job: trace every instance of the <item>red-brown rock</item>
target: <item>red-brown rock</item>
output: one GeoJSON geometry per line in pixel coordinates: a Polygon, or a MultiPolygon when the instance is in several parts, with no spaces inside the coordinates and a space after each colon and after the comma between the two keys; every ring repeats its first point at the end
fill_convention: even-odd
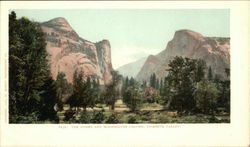
{"type": "Polygon", "coordinates": [[[82,38],[78,36],[78,35],[64,18],[59,17],[43,23],[41,24],[43,32],[45,33],[46,42],[47,44],[46,49],[49,55],[50,66],[51,72],[53,79],[56,79],[58,72],[63,72],[66,74],[66,78],[68,82],[72,83],[73,78],[73,74],[76,70],[84,72],[84,78],[89,77],[101,80],[100,81],[100,84],[107,84],[112,80],[111,73],[112,69],[113,71],[111,60],[111,48],[110,44],[108,40],[104,40],[97,43],[93,43],[82,38]]]}

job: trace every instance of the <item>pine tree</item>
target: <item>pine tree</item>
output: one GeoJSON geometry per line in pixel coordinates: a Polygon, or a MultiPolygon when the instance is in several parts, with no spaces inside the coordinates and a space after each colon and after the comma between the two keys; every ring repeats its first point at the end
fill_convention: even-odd
{"type": "Polygon", "coordinates": [[[156,88],[157,81],[156,80],[156,76],[154,72],[150,77],[150,86],[154,88],[156,88]]]}
{"type": "Polygon", "coordinates": [[[206,67],[206,62],[204,60],[198,59],[200,60],[194,60],[195,64],[196,64],[195,71],[194,70],[195,76],[194,74],[195,78],[195,82],[199,82],[205,78],[205,72],[204,71],[206,67]]]}
{"type": "Polygon", "coordinates": [[[129,107],[131,111],[135,111],[139,109],[141,105],[142,101],[142,93],[143,93],[139,87],[140,86],[135,85],[130,87],[125,91],[123,102],[124,101],[125,104],[129,107]]]}
{"type": "Polygon", "coordinates": [[[114,110],[115,103],[118,98],[119,94],[118,85],[120,82],[122,78],[122,76],[117,72],[119,71],[113,71],[111,72],[112,76],[112,82],[108,85],[106,87],[105,100],[106,104],[110,106],[110,110],[114,110]]]}
{"type": "Polygon", "coordinates": [[[130,85],[129,82],[129,80],[128,75],[125,80],[125,89],[130,85]]]}
{"type": "Polygon", "coordinates": [[[97,96],[94,86],[94,79],[92,82],[90,77],[87,77],[86,86],[86,92],[87,98],[86,96],[86,101],[83,101],[83,106],[85,110],[88,106],[92,108],[94,107],[96,103],[97,98],[96,94],[97,96]]]}
{"type": "Polygon", "coordinates": [[[57,105],[61,111],[63,107],[63,102],[62,102],[65,97],[69,92],[68,87],[69,89],[69,85],[66,79],[66,77],[65,73],[61,72],[59,72],[56,79],[56,93],[57,101],[57,105]]]}
{"type": "Polygon", "coordinates": [[[91,104],[100,103],[101,103],[100,97],[101,93],[101,91],[99,79],[96,80],[95,78],[93,81],[93,96],[94,100],[91,102],[95,102],[91,104]]]}
{"type": "Polygon", "coordinates": [[[134,86],[136,83],[135,79],[132,77],[131,77],[129,81],[129,86],[134,86]]]}
{"type": "Polygon", "coordinates": [[[73,93],[68,102],[71,106],[76,107],[77,111],[78,109],[78,107],[83,107],[86,112],[86,110],[87,107],[94,107],[95,103],[95,101],[93,85],[92,85],[90,77],[87,77],[87,78],[86,82],[83,78],[83,74],[84,75],[82,71],[79,72],[77,71],[74,72],[73,81],[73,93]]]}
{"type": "Polygon", "coordinates": [[[160,82],[160,90],[159,88],[160,92],[160,95],[163,95],[164,87],[164,83],[161,77],[160,82]]]}
{"type": "Polygon", "coordinates": [[[47,53],[45,49],[46,44],[45,42],[44,35],[39,24],[40,23],[33,22],[26,18],[16,19],[16,14],[12,11],[9,17],[9,78],[10,108],[10,122],[14,121],[16,120],[12,120],[12,115],[25,116],[29,116],[35,113],[39,114],[42,106],[43,97],[42,95],[46,92],[43,88],[46,80],[49,76],[50,71],[48,66],[47,53]]]}
{"type": "Polygon", "coordinates": [[[209,76],[207,76],[209,81],[212,81],[213,80],[213,76],[211,66],[209,66],[208,75],[209,76]]]}
{"type": "Polygon", "coordinates": [[[41,111],[40,119],[42,120],[46,120],[48,119],[53,121],[57,121],[58,119],[54,107],[57,102],[56,95],[56,89],[57,91],[56,82],[51,78],[53,77],[48,77],[45,81],[45,85],[44,83],[43,88],[45,91],[42,95],[43,99],[42,100],[42,105],[40,113],[41,111]]]}
{"type": "Polygon", "coordinates": [[[129,86],[129,79],[127,75],[125,79],[123,78],[122,92],[122,96],[123,95],[125,91],[129,86]]]}
{"type": "Polygon", "coordinates": [[[79,106],[80,107],[81,106],[80,101],[81,103],[81,94],[83,87],[84,84],[83,81],[84,83],[83,78],[83,72],[81,71],[82,72],[75,71],[73,75],[73,93],[71,97],[69,98],[68,103],[69,103],[71,107],[76,107],[77,111],[79,106]]]}
{"type": "Polygon", "coordinates": [[[160,86],[159,79],[158,80],[157,78],[155,87],[158,91],[160,88],[160,86]]]}

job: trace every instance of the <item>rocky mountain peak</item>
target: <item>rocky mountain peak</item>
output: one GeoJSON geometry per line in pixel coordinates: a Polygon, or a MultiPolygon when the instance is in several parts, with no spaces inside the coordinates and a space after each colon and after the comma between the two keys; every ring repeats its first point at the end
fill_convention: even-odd
{"type": "Polygon", "coordinates": [[[99,42],[100,43],[109,47],[110,49],[111,47],[109,40],[105,39],[99,42]]]}
{"type": "Polygon", "coordinates": [[[67,23],[68,24],[67,20],[63,17],[58,17],[54,18],[46,22],[55,23],[67,23]]]}
{"type": "Polygon", "coordinates": [[[72,28],[66,19],[62,17],[59,17],[55,18],[43,23],[45,25],[47,25],[63,29],[70,31],[74,31],[73,30],[72,28]]]}
{"type": "Polygon", "coordinates": [[[183,56],[183,55],[187,56],[191,56],[196,49],[198,49],[201,44],[205,39],[206,38],[202,35],[196,32],[189,30],[179,30],[175,32],[173,39],[169,42],[168,43],[166,50],[166,54],[172,56],[170,55],[179,56],[183,56]]]}
{"type": "Polygon", "coordinates": [[[175,32],[174,38],[179,38],[179,36],[182,36],[183,38],[184,35],[192,37],[196,39],[201,39],[201,40],[205,37],[203,35],[197,32],[191,30],[185,29],[181,29],[183,30],[179,30],[175,32]]]}
{"type": "Polygon", "coordinates": [[[173,59],[175,56],[179,56],[186,57],[194,59],[203,59],[206,63],[209,68],[210,65],[215,75],[220,78],[226,78],[224,72],[226,68],[230,68],[230,38],[214,37],[205,37],[199,33],[189,30],[179,30],[176,31],[172,40],[168,42],[165,50],[154,56],[149,56],[147,60],[144,64],[140,71],[137,75],[137,80],[141,81],[148,80],[151,74],[156,73],[157,78],[164,78],[167,74],[166,70],[168,66],[169,61],[173,59]]]}
{"type": "Polygon", "coordinates": [[[73,73],[76,71],[84,71],[84,78],[90,77],[94,79],[98,79],[100,82],[100,84],[105,84],[109,83],[112,79],[111,74],[112,69],[113,71],[111,60],[111,46],[109,40],[103,40],[99,42],[95,43],[86,40],[78,36],[78,35],[73,29],[65,18],[60,17],[41,23],[42,29],[45,34],[46,43],[47,43],[46,49],[49,55],[50,65],[52,76],[55,80],[56,79],[58,72],[65,72],[66,76],[68,82],[72,83],[73,77],[73,73]]]}
{"type": "MultiPolygon", "coordinates": [[[[49,28],[52,28],[58,32],[58,35],[63,35],[67,37],[70,37],[71,39],[78,40],[76,39],[80,37],[78,35],[70,25],[66,19],[62,17],[58,17],[53,19],[52,19],[46,22],[44,22],[43,21],[42,26],[45,26],[49,28]]],[[[49,30],[46,32],[50,32],[49,30]]]]}

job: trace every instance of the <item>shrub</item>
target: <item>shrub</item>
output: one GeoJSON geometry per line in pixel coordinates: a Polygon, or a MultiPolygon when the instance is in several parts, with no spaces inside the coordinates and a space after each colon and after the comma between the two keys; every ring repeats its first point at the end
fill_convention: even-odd
{"type": "Polygon", "coordinates": [[[38,123],[38,120],[39,116],[38,112],[34,112],[28,115],[23,116],[25,115],[16,115],[11,117],[13,117],[15,121],[11,122],[14,123],[18,123],[27,124],[34,123],[38,123]]]}
{"type": "Polygon", "coordinates": [[[74,116],[75,112],[76,111],[68,110],[70,111],[66,111],[64,115],[65,115],[65,119],[63,120],[67,121],[72,120],[74,116]]]}
{"type": "Polygon", "coordinates": [[[105,119],[105,115],[103,114],[104,110],[105,109],[101,109],[103,110],[98,112],[94,111],[93,116],[92,120],[91,118],[91,123],[102,123],[105,119]]]}
{"type": "Polygon", "coordinates": [[[114,112],[113,114],[111,114],[108,118],[105,123],[110,124],[115,124],[119,123],[118,117],[117,116],[114,112]]]}
{"type": "Polygon", "coordinates": [[[81,123],[85,123],[86,124],[90,123],[91,117],[91,115],[86,111],[82,111],[81,113],[80,111],[79,117],[80,115],[79,120],[78,120],[75,122],[81,123]]]}
{"type": "Polygon", "coordinates": [[[128,123],[132,124],[137,123],[137,121],[135,117],[136,116],[129,116],[128,119],[128,123]]]}

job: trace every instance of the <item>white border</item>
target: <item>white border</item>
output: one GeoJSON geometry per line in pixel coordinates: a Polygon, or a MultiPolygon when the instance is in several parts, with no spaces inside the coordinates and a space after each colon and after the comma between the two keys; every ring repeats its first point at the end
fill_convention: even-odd
{"type": "MultiPolygon", "coordinates": [[[[133,2],[129,1],[96,1],[92,2],[88,1],[84,2],[77,1],[61,2],[56,1],[52,2],[47,1],[29,2],[28,1],[22,2],[20,1],[14,2],[0,1],[0,20],[1,24],[0,61],[0,86],[1,90],[0,109],[0,146],[6,147],[11,146],[15,147],[24,146],[77,146],[130,146],[192,146],[250,146],[250,126],[249,128],[250,120],[249,85],[250,81],[249,77],[250,61],[249,57],[250,53],[250,1],[245,1],[238,2],[234,1],[207,1],[203,2],[197,1],[158,1],[154,2],[150,1],[137,1],[133,2]],[[8,110],[8,88],[8,29],[8,13],[9,9],[51,9],[55,9],[106,8],[118,9],[122,8],[151,9],[174,9],[178,8],[193,9],[211,8],[216,9],[230,9],[231,62],[231,115],[231,124],[177,124],[178,128],[150,129],[133,128],[121,129],[111,129],[101,128],[97,129],[71,128],[75,126],[88,126],[86,125],[15,125],[6,123],[7,119],[6,113],[8,110]]],[[[117,126],[125,126],[121,124],[117,126]]]]}

